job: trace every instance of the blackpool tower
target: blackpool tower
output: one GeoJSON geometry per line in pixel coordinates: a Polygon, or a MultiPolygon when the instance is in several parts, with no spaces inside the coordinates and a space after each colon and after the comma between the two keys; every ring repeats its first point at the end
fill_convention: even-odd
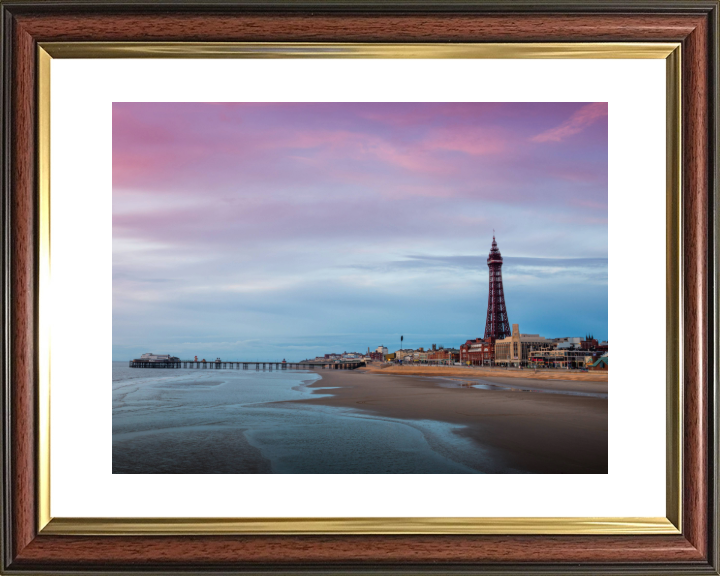
{"type": "Polygon", "coordinates": [[[489,338],[493,341],[511,336],[506,308],[505,304],[501,269],[503,260],[496,242],[494,234],[492,245],[487,262],[489,269],[489,292],[487,316],[484,338],[489,338]]]}

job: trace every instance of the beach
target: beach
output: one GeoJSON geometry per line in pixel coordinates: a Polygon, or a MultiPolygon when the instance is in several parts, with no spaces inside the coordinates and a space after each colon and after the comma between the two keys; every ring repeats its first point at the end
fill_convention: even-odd
{"type": "Polygon", "coordinates": [[[481,377],[479,371],[450,368],[407,368],[421,374],[407,374],[404,369],[310,370],[171,370],[131,369],[124,363],[113,363],[113,474],[424,474],[607,473],[607,382],[534,378],[531,371],[481,377]]]}
{"type": "Polygon", "coordinates": [[[416,421],[432,420],[455,425],[457,434],[474,442],[485,461],[489,458],[496,464],[490,473],[607,473],[608,429],[607,373],[573,373],[561,380],[557,371],[535,374],[531,371],[508,371],[507,375],[498,375],[498,371],[459,368],[425,367],[395,367],[384,369],[362,369],[351,371],[317,371],[323,378],[310,385],[323,397],[298,400],[294,402],[358,410],[383,418],[416,421]]]}

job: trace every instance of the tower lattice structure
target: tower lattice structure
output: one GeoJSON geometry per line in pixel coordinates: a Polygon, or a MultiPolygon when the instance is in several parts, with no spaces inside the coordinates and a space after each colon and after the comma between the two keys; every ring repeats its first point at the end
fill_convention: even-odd
{"type": "Polygon", "coordinates": [[[493,341],[511,336],[506,308],[505,304],[501,269],[503,260],[495,239],[494,234],[491,250],[487,262],[489,269],[489,292],[487,316],[484,339],[491,338],[493,341]]]}

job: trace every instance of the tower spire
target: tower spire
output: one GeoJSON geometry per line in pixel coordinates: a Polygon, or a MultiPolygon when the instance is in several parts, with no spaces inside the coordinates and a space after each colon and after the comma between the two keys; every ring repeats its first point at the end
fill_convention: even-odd
{"type": "Polygon", "coordinates": [[[484,339],[491,338],[493,341],[507,337],[511,335],[505,303],[501,269],[503,260],[495,239],[494,230],[493,231],[493,241],[487,262],[489,269],[489,290],[488,307],[484,339]]]}

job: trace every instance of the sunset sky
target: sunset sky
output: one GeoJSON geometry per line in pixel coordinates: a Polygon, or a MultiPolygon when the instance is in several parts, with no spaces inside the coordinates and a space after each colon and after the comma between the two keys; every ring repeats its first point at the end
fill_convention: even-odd
{"type": "Polygon", "coordinates": [[[592,334],[603,340],[608,338],[607,265],[608,243],[608,122],[607,103],[113,103],[113,360],[128,360],[144,352],[206,358],[295,361],[330,352],[363,351],[384,344],[394,352],[404,334],[406,347],[441,345],[457,347],[468,338],[483,337],[488,293],[487,257],[494,231],[502,254],[505,297],[510,323],[519,323],[521,332],[553,337],[592,334]]]}

